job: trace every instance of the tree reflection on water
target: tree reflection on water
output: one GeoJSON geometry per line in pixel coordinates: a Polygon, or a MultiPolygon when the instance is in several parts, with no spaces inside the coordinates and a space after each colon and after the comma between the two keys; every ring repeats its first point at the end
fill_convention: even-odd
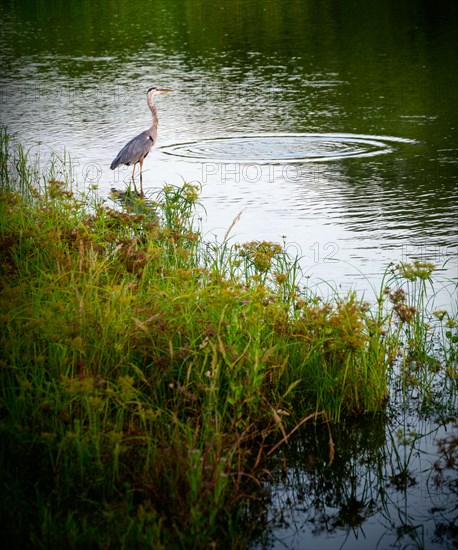
{"type": "Polygon", "coordinates": [[[270,486],[268,511],[264,528],[253,548],[330,548],[381,548],[457,548],[456,543],[458,516],[458,485],[456,471],[458,454],[457,419],[446,419],[440,422],[425,421],[411,413],[403,415],[380,415],[359,420],[347,420],[332,429],[332,435],[335,445],[335,455],[331,464],[328,455],[328,430],[322,426],[308,427],[285,449],[274,457],[270,466],[271,478],[266,479],[266,488],[270,486]]]}

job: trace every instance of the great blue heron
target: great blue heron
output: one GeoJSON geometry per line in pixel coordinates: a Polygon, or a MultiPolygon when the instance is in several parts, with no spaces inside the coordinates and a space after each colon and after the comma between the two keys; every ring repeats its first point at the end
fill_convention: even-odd
{"type": "Polygon", "coordinates": [[[113,170],[123,164],[128,166],[133,164],[132,178],[135,190],[137,193],[134,176],[135,172],[136,164],[140,163],[140,193],[143,197],[142,178],[142,171],[143,161],[155,144],[157,138],[158,128],[158,118],[156,106],[154,104],[154,96],[159,94],[173,91],[174,90],[155,87],[151,87],[147,93],[147,102],[152,114],[152,125],[149,129],[142,132],[127,143],[120,151],[109,167],[113,170]]]}

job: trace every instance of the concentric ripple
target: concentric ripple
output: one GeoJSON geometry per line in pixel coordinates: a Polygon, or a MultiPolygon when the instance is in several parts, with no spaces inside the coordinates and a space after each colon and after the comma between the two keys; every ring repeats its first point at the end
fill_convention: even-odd
{"type": "Polygon", "coordinates": [[[369,157],[393,152],[400,144],[415,143],[411,140],[387,136],[375,136],[355,134],[318,133],[310,134],[272,134],[254,135],[214,138],[161,147],[165,154],[188,159],[194,161],[272,163],[317,162],[338,160],[348,158],[356,158],[369,157]]]}

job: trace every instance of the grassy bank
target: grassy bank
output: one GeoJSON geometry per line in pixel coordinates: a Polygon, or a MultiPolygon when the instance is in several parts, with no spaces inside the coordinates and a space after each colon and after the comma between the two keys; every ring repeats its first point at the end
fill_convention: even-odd
{"type": "Polygon", "coordinates": [[[381,412],[388,398],[388,377],[395,362],[411,374],[442,368],[450,388],[456,386],[456,322],[444,311],[435,315],[443,330],[433,355],[424,304],[425,285],[431,281],[433,267],[425,264],[403,265],[388,271],[377,300],[370,306],[352,293],[325,300],[301,285],[297,260],[289,257],[278,243],[252,242],[239,245],[205,243],[194,220],[198,189],[190,184],[164,187],[147,201],[129,197],[122,203],[103,203],[95,195],[74,193],[57,158],[45,174],[32,165],[21,147],[11,144],[5,132],[1,137],[1,194],[0,247],[1,253],[0,430],[1,514],[5,536],[13,546],[60,547],[110,547],[199,548],[226,545],[243,548],[250,537],[251,522],[255,519],[259,477],[265,474],[265,460],[307,422],[326,423],[329,429],[329,461],[333,460],[332,424],[343,416],[381,412]]]}

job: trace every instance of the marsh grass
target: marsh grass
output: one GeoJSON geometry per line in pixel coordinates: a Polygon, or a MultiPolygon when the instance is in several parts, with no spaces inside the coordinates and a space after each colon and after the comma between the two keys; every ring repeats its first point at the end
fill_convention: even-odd
{"type": "Polygon", "coordinates": [[[457,280],[441,281],[439,277],[434,279],[435,265],[430,262],[413,261],[390,266],[385,275],[382,287],[383,296],[379,295],[379,303],[385,303],[386,319],[391,327],[391,336],[396,341],[397,359],[392,370],[393,377],[391,386],[401,385],[404,398],[411,394],[414,387],[420,400],[421,410],[426,413],[439,409],[453,414],[454,408],[448,405],[455,402],[457,391],[458,328],[457,315],[457,280]],[[451,309],[436,309],[437,294],[434,286],[439,283],[442,294],[448,295],[451,309]]]}
{"type": "MultiPolygon", "coordinates": [[[[45,175],[27,163],[27,154],[2,131],[0,247],[1,253],[0,431],[1,515],[5,520],[4,537],[13,544],[48,548],[60,546],[130,547],[135,546],[196,548],[246,545],[258,518],[247,504],[259,498],[267,457],[307,422],[325,423],[329,432],[329,461],[333,456],[332,424],[344,416],[380,412],[388,400],[388,376],[395,362],[424,361],[426,335],[423,302],[410,305],[411,296],[392,287],[411,280],[402,269],[389,276],[392,289],[380,292],[378,302],[371,306],[352,293],[324,300],[301,285],[299,264],[280,244],[255,241],[243,244],[205,242],[195,222],[199,188],[185,183],[180,186],[167,185],[146,200],[132,197],[111,206],[91,193],[80,195],[56,175],[66,173],[56,158],[45,175]]],[[[456,387],[456,322],[444,313],[443,350],[450,387],[456,387]]]]}

